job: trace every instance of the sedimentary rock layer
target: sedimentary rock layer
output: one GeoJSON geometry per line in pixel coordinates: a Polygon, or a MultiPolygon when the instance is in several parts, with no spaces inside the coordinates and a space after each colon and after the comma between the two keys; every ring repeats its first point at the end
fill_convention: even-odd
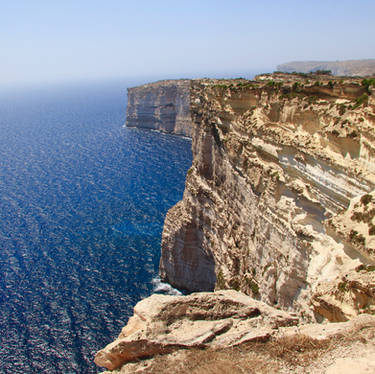
{"type": "Polygon", "coordinates": [[[151,129],[190,137],[191,133],[190,96],[190,80],[168,80],[148,84],[128,89],[128,101],[126,122],[126,126],[151,129]]]}
{"type": "MultiPolygon", "coordinates": [[[[319,346],[321,342],[355,334],[368,328],[370,335],[375,325],[375,316],[363,314],[346,323],[316,324],[297,325],[298,319],[290,314],[276,309],[233,290],[226,290],[209,293],[197,293],[186,296],[174,296],[154,295],[138,303],[134,309],[134,313],[116,340],[98,352],[95,357],[95,361],[98,365],[117,372],[126,374],[141,373],[152,373],[153,360],[154,356],[167,355],[170,361],[174,362],[178,356],[192,349],[210,348],[211,353],[230,348],[234,350],[239,345],[246,344],[250,352],[252,348],[251,343],[275,342],[281,346],[293,341],[308,341],[314,346],[319,346]]],[[[374,344],[366,346],[368,357],[363,362],[372,369],[373,365],[374,344]]],[[[302,352],[307,346],[299,345],[302,352]]],[[[221,369],[219,361],[216,366],[221,369]]],[[[183,363],[181,358],[179,366],[183,363]]],[[[175,372],[180,372],[176,367],[175,372]]],[[[362,335],[362,340],[366,340],[362,335]]]]}
{"type": "MultiPolygon", "coordinates": [[[[193,80],[185,83],[183,94],[189,93],[193,164],[187,175],[183,200],[169,210],[164,224],[160,270],[161,277],[175,286],[191,291],[213,291],[177,297],[154,295],[137,304],[133,316],[115,341],[97,353],[95,360],[97,364],[122,373],[149,372],[147,364],[140,360],[162,354],[170,354],[180,349],[233,347],[245,342],[273,340],[277,342],[291,336],[319,341],[374,327],[375,300],[375,81],[371,80],[280,74],[258,76],[257,81],[235,80],[193,80]],[[313,320],[352,321],[328,324],[305,324],[313,320]],[[227,288],[241,290],[244,294],[231,290],[219,290],[227,288]]],[[[138,101],[138,108],[152,107],[152,100],[167,102],[163,84],[158,95],[157,89],[140,89],[139,93],[130,96],[129,100],[141,100],[141,92],[148,104],[138,101]]],[[[366,346],[366,361],[357,361],[351,366],[367,372],[373,368],[374,345],[366,346]]],[[[336,361],[325,372],[336,372],[349,363],[336,361]]],[[[168,131],[179,133],[171,124],[168,131]]],[[[133,113],[143,113],[133,105],[133,113]]]]}
{"type": "MultiPolygon", "coordinates": [[[[193,165],[188,172],[183,200],[168,212],[164,225],[160,270],[161,278],[177,287],[191,291],[207,291],[223,288],[234,288],[265,302],[283,309],[298,311],[303,319],[316,319],[345,320],[363,311],[374,308],[374,297],[360,298],[366,302],[357,303],[354,298],[340,305],[350,305],[339,313],[326,311],[327,300],[321,297],[322,287],[329,284],[333,294],[345,291],[341,285],[343,275],[353,274],[350,279],[357,279],[368,270],[359,270],[361,265],[370,270],[375,261],[372,237],[375,233],[372,210],[366,216],[369,230],[365,237],[359,228],[354,234],[344,227],[340,218],[347,209],[365,194],[371,202],[375,183],[375,120],[373,84],[359,79],[338,79],[322,76],[307,77],[286,74],[260,75],[256,81],[236,80],[195,80],[191,82],[191,96],[193,165]]],[[[337,296],[332,305],[340,307],[337,296]]]]}
{"type": "Polygon", "coordinates": [[[296,325],[298,321],[296,317],[282,311],[277,310],[263,303],[232,290],[226,290],[213,293],[198,293],[187,296],[176,296],[154,295],[138,303],[134,309],[134,314],[115,341],[96,354],[95,361],[97,365],[105,367],[111,370],[116,369],[125,363],[160,354],[167,354],[179,349],[213,347],[217,348],[235,346],[247,342],[268,340],[278,328],[296,325]]]}

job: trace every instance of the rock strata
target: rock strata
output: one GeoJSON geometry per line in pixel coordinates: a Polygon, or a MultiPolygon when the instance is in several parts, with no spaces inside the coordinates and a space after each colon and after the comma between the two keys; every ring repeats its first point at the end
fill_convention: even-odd
{"type": "Polygon", "coordinates": [[[128,89],[128,101],[126,122],[126,126],[157,130],[163,132],[186,136],[190,137],[192,124],[190,113],[190,80],[166,80],[131,88],[128,89]]]}
{"type": "MultiPolygon", "coordinates": [[[[375,329],[375,316],[363,314],[345,323],[316,324],[296,325],[299,321],[294,315],[278,310],[238,292],[233,290],[227,290],[210,293],[195,293],[188,296],[174,296],[154,295],[138,303],[134,309],[134,314],[128,322],[117,339],[96,354],[95,361],[97,365],[122,373],[150,373],[153,363],[152,358],[156,356],[167,356],[171,361],[185,351],[192,349],[209,349],[213,351],[219,351],[223,349],[233,348],[245,343],[264,343],[273,341],[282,346],[294,340],[307,341],[317,345],[328,340],[349,336],[368,329],[375,329]]],[[[337,360],[330,366],[329,370],[341,366],[341,361],[337,360]]],[[[372,367],[372,361],[367,359],[360,365],[372,367]]],[[[371,346],[368,350],[373,356],[375,347],[371,346]]]]}
{"type": "MultiPolygon", "coordinates": [[[[189,127],[192,138],[193,164],[187,175],[183,199],[168,211],[164,224],[160,270],[161,278],[175,286],[190,291],[217,291],[194,293],[188,296],[170,296],[154,295],[137,304],[132,317],[116,341],[97,353],[95,360],[97,364],[112,370],[122,367],[120,373],[148,372],[147,367],[134,361],[165,354],[176,358],[180,352],[194,348],[218,348],[233,347],[254,341],[285,344],[284,337],[297,336],[303,341],[307,336],[312,342],[356,334],[361,341],[351,342],[351,350],[340,360],[340,347],[336,348],[334,357],[325,357],[323,367],[310,366],[313,373],[334,373],[356,357],[355,346],[366,350],[367,359],[375,354],[375,346],[372,342],[375,329],[375,241],[375,85],[373,80],[315,75],[276,74],[258,76],[255,81],[237,80],[201,80],[183,81],[183,96],[192,122],[189,127]],[[367,330],[369,334],[362,336],[356,333],[367,330]]],[[[170,111],[165,125],[156,108],[171,102],[163,82],[142,89],[129,96],[129,124],[137,125],[138,117],[151,121],[159,117],[158,125],[147,125],[159,130],[180,133],[170,111]]],[[[373,360],[356,360],[363,373],[373,369],[373,360]]],[[[286,372],[305,372],[290,367],[286,372]]]]}
{"type": "MultiPolygon", "coordinates": [[[[313,320],[318,319],[344,320],[363,309],[371,306],[372,295],[365,305],[343,313],[346,317],[338,317],[336,312],[322,314],[323,309],[316,303],[323,283],[338,288],[343,275],[354,272],[357,266],[374,266],[372,243],[373,212],[371,191],[375,190],[375,102],[373,84],[358,78],[336,78],[316,75],[308,78],[291,74],[260,75],[256,81],[236,80],[195,80],[191,82],[191,96],[193,164],[187,175],[183,200],[167,213],[163,232],[160,274],[162,278],[176,287],[192,291],[232,288],[239,290],[270,305],[298,312],[302,318],[313,320]],[[351,204],[356,207],[354,220],[359,224],[355,234],[345,224],[351,204]],[[366,206],[356,204],[361,199],[369,199],[366,206]],[[366,230],[370,231],[363,240],[361,235],[366,230]]],[[[363,282],[367,282],[365,274],[359,273],[355,277],[363,276],[363,282]]]]}
{"type": "Polygon", "coordinates": [[[216,348],[233,346],[252,341],[264,341],[269,339],[279,327],[295,325],[299,321],[295,316],[273,308],[259,301],[232,290],[210,293],[197,293],[186,296],[176,296],[154,295],[138,303],[134,309],[134,314],[123,329],[117,340],[107,346],[96,354],[95,363],[111,370],[116,369],[128,362],[157,355],[170,353],[179,349],[212,347],[216,348]]]}

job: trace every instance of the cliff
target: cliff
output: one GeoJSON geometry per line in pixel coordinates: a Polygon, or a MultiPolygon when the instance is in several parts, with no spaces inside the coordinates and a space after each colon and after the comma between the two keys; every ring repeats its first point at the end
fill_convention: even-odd
{"type": "MultiPolygon", "coordinates": [[[[375,81],[356,78],[277,73],[258,76],[255,81],[202,79],[185,82],[183,95],[189,94],[193,163],[187,174],[183,199],[167,212],[163,231],[160,270],[161,278],[176,287],[190,291],[213,291],[177,297],[153,296],[137,304],[132,317],[118,339],[96,354],[96,363],[113,370],[128,362],[161,355],[169,355],[162,367],[183,367],[187,364],[180,349],[229,349],[253,342],[269,342],[268,349],[273,352],[272,344],[284,346],[284,336],[293,336],[294,342],[307,341],[309,345],[291,344],[285,351],[289,357],[292,351],[305,352],[320,346],[318,341],[308,339],[331,339],[337,333],[342,337],[354,331],[367,331],[374,339],[375,317],[358,315],[375,313],[375,81]],[[354,322],[320,325],[315,322],[343,322],[350,320],[354,322]]],[[[357,357],[357,340],[336,340],[336,345],[344,344],[352,347],[351,353],[335,350],[330,362],[310,372],[323,373],[332,362],[332,373],[339,370],[338,357],[357,357]]],[[[156,358],[150,365],[143,362],[122,366],[121,373],[139,372],[164,373],[152,368],[159,362],[156,358]]],[[[151,100],[166,96],[153,88],[148,96],[146,86],[129,98],[129,103],[137,98],[138,108],[142,108],[141,93],[147,98],[149,107],[154,107],[151,100]]],[[[277,351],[271,358],[264,357],[263,366],[257,372],[277,372],[281,365],[277,351]],[[272,360],[274,367],[266,367],[272,360]]],[[[355,335],[371,358],[375,353],[375,345],[367,342],[368,337],[355,335]]],[[[296,371],[296,363],[282,366],[283,372],[307,372],[306,368],[296,371]]],[[[295,360],[316,365],[309,355],[295,360]]],[[[366,371],[375,368],[370,358],[364,363],[366,371]]],[[[222,372],[244,372],[239,368],[227,371],[222,372]]],[[[256,352],[258,346],[245,345],[256,352]]],[[[169,132],[177,128],[170,123],[169,132]]]]}
{"type": "Polygon", "coordinates": [[[131,88],[128,88],[128,102],[127,109],[126,126],[151,129],[191,137],[190,93],[190,80],[166,80],[131,88]]]}
{"type": "Polygon", "coordinates": [[[374,273],[365,270],[375,264],[372,203],[368,203],[364,220],[356,230],[348,220],[346,211],[359,204],[357,200],[366,195],[371,202],[375,183],[375,161],[374,157],[375,121],[373,86],[359,79],[337,79],[316,75],[313,80],[296,75],[275,74],[259,76],[255,82],[240,80],[230,81],[202,80],[191,81],[191,110],[193,121],[193,164],[188,173],[183,200],[168,212],[164,225],[160,271],[161,277],[176,287],[192,291],[210,291],[223,288],[233,288],[281,309],[297,311],[304,319],[345,320],[367,308],[374,310],[374,273]],[[355,292],[349,287],[340,286],[341,282],[359,285],[355,292]]]}
{"type": "Polygon", "coordinates": [[[277,70],[283,72],[290,73],[297,72],[308,73],[312,71],[323,70],[330,70],[334,75],[347,76],[368,76],[375,75],[375,59],[367,59],[363,60],[358,60],[336,61],[302,61],[290,62],[282,64],[277,66],[277,70]]]}

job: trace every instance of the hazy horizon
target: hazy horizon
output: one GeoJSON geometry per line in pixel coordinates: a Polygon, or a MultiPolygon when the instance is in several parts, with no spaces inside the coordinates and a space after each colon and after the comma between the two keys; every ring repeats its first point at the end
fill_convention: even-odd
{"type": "Polygon", "coordinates": [[[373,19],[375,12],[375,3],[369,0],[351,1],[315,1],[310,3],[293,0],[278,1],[270,0],[261,2],[236,0],[230,4],[226,1],[216,0],[182,2],[178,3],[168,0],[158,2],[146,1],[135,2],[115,0],[104,2],[97,0],[76,2],[72,0],[56,2],[17,0],[0,4],[1,42],[0,78],[1,86],[27,86],[82,81],[98,81],[114,79],[128,80],[135,78],[139,80],[200,77],[204,76],[225,77],[249,76],[257,72],[274,71],[278,64],[294,61],[366,59],[374,58],[375,45],[373,19]]]}

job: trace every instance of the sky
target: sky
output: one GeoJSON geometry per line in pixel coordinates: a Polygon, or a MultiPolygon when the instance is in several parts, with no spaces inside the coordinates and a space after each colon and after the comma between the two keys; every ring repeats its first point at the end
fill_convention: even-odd
{"type": "Polygon", "coordinates": [[[24,85],[28,84],[143,77],[172,78],[212,76],[234,77],[250,75],[254,72],[274,71],[279,63],[300,60],[335,60],[375,58],[375,0],[369,0],[261,0],[188,0],[132,0],[0,0],[0,85],[24,85]]]}

